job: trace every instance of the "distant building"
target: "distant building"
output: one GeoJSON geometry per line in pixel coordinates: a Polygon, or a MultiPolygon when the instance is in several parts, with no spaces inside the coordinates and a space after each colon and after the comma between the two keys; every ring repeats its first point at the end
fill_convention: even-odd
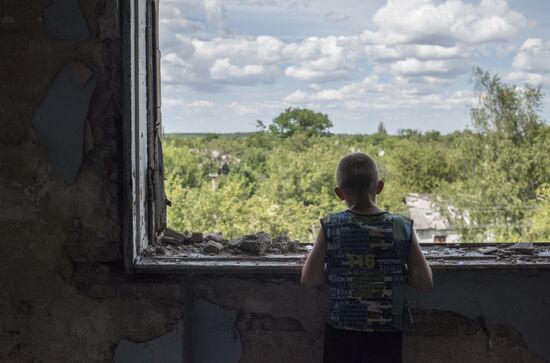
{"type": "Polygon", "coordinates": [[[451,229],[449,220],[446,216],[442,216],[433,202],[430,194],[415,193],[411,193],[406,196],[405,200],[409,211],[409,217],[414,220],[414,227],[419,242],[424,243],[459,243],[459,233],[455,230],[451,229]]]}

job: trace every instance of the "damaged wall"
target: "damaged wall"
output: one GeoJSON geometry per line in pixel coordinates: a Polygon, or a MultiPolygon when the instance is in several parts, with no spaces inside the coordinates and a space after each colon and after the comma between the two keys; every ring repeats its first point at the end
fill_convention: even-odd
{"type": "MultiPolygon", "coordinates": [[[[46,0],[26,1],[0,0],[0,121],[0,257],[0,362],[110,362],[133,362],[138,357],[151,360],[174,359],[181,353],[182,318],[183,295],[181,279],[165,276],[128,276],[123,273],[121,251],[122,159],[121,66],[120,11],[116,0],[46,0]]],[[[439,273],[435,276],[437,289],[411,301],[419,309],[417,326],[407,338],[405,350],[408,361],[426,361],[426,355],[448,361],[507,361],[543,361],[537,353],[550,360],[549,335],[543,328],[550,325],[548,310],[548,273],[439,273]]],[[[321,350],[322,318],[327,297],[322,290],[302,290],[297,283],[297,276],[282,279],[263,277],[242,276],[230,278],[200,278],[196,285],[194,337],[196,362],[218,361],[221,355],[228,361],[259,362],[318,362],[321,350]]]]}
{"type": "Polygon", "coordinates": [[[121,159],[121,49],[119,8],[116,0],[47,0],[25,1],[0,0],[0,118],[2,125],[0,135],[0,253],[0,362],[104,362],[113,360],[115,347],[121,340],[148,341],[174,329],[182,317],[181,281],[162,277],[125,276],[122,269],[121,250],[121,159]]]}
{"type": "MultiPolygon", "coordinates": [[[[404,362],[545,362],[550,360],[550,333],[547,329],[550,324],[550,314],[547,310],[547,305],[550,300],[550,291],[544,286],[550,286],[550,274],[546,271],[437,271],[434,277],[434,289],[427,293],[418,293],[411,288],[408,293],[415,323],[407,333],[404,342],[404,362]]],[[[299,287],[298,278],[276,279],[267,277],[241,278],[202,277],[197,280],[195,290],[197,297],[238,314],[224,325],[233,323],[241,341],[234,343],[242,347],[243,353],[241,362],[299,362],[312,363],[321,361],[323,325],[326,312],[327,291],[323,289],[306,290],[299,287]]],[[[212,338],[194,343],[200,354],[204,354],[204,346],[225,346],[232,344],[212,338]]],[[[203,319],[199,313],[194,319],[203,319]]]]}

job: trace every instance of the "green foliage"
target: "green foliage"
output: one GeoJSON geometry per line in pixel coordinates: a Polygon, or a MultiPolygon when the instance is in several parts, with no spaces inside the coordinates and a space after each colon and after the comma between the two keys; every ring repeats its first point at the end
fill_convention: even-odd
{"type": "MultiPolygon", "coordinates": [[[[295,108],[290,107],[275,118],[269,128],[270,131],[275,134],[284,137],[290,137],[297,133],[302,133],[308,136],[320,135],[324,135],[328,134],[328,131],[333,125],[326,114],[315,112],[309,109],[295,108]]],[[[261,128],[264,124],[260,122],[257,127],[261,128]]]]}
{"type": "Polygon", "coordinates": [[[534,208],[532,215],[532,222],[529,228],[529,234],[533,240],[542,241],[548,240],[550,236],[550,184],[545,184],[539,188],[537,198],[538,202],[536,208],[534,208]]]}
{"type": "Polygon", "coordinates": [[[544,180],[548,181],[550,166],[548,161],[549,127],[543,127],[534,144],[526,149],[504,145],[496,158],[484,135],[467,131],[450,135],[439,135],[436,140],[423,133],[412,138],[388,135],[361,135],[318,137],[307,137],[300,133],[283,140],[268,132],[258,132],[242,136],[211,138],[196,136],[166,136],[164,143],[167,194],[173,205],[168,210],[170,228],[185,230],[222,231],[229,238],[262,230],[275,234],[286,234],[303,241],[312,241],[319,218],[329,212],[346,208],[333,193],[335,168],[340,156],[351,152],[362,151],[374,156],[379,164],[386,187],[377,201],[380,207],[398,213],[408,213],[403,199],[410,192],[431,193],[440,197],[444,206],[451,204],[456,207],[455,226],[461,230],[464,240],[477,241],[489,239],[501,241],[530,240],[542,241],[550,239],[548,216],[549,187],[538,186],[531,193],[529,185],[538,185],[544,180]],[[230,154],[227,174],[220,174],[215,180],[215,188],[209,175],[217,172],[230,154]],[[524,179],[520,175],[530,175],[530,179],[524,179]]]}
{"type": "Polygon", "coordinates": [[[450,164],[448,158],[448,151],[446,146],[440,143],[431,141],[420,142],[407,138],[398,141],[387,165],[389,172],[398,177],[400,174],[409,176],[399,182],[407,190],[416,192],[427,193],[434,191],[443,183],[452,181],[453,177],[450,164]]]}
{"type": "Polygon", "coordinates": [[[540,90],[527,85],[521,89],[504,83],[497,77],[476,69],[474,75],[479,104],[471,110],[475,129],[443,135],[435,131],[400,130],[397,136],[387,134],[382,124],[374,135],[329,135],[327,131],[332,125],[326,115],[303,109],[287,109],[275,119],[268,131],[260,121],[257,132],[237,135],[166,136],[164,142],[166,189],[173,206],[168,209],[168,225],[177,230],[221,231],[230,238],[263,230],[272,234],[287,234],[302,241],[313,241],[320,217],[332,211],[345,209],[345,205],[334,195],[334,173],[339,157],[357,151],[367,152],[377,160],[386,185],[378,200],[379,207],[398,213],[408,213],[403,199],[411,192],[431,193],[439,201],[442,211],[446,211],[465,241],[550,241],[550,128],[542,120],[538,112],[542,98],[540,90]]]}
{"type": "Polygon", "coordinates": [[[379,134],[387,135],[385,134],[387,134],[387,130],[386,130],[384,125],[381,121],[378,125],[377,132],[379,134]]]}
{"type": "MultiPolygon", "coordinates": [[[[533,221],[528,220],[533,210],[538,209],[540,203],[536,198],[536,193],[541,184],[550,182],[550,141],[548,129],[538,114],[542,97],[540,89],[527,85],[521,88],[503,83],[498,76],[474,69],[475,87],[478,98],[478,105],[471,110],[475,133],[466,132],[455,139],[450,158],[456,177],[454,182],[446,184],[440,192],[446,203],[451,204],[457,208],[458,217],[454,219],[456,226],[460,228],[465,239],[472,240],[488,238],[497,241],[537,240],[541,234],[531,233],[533,221]]],[[[549,234],[544,239],[549,240],[549,234]]]]}
{"type": "Polygon", "coordinates": [[[478,68],[474,68],[474,86],[479,104],[471,109],[472,121],[477,130],[485,135],[509,141],[515,145],[529,143],[537,134],[543,122],[539,114],[541,107],[543,96],[541,89],[528,84],[521,88],[514,85],[503,83],[497,75],[493,75],[478,68]]]}

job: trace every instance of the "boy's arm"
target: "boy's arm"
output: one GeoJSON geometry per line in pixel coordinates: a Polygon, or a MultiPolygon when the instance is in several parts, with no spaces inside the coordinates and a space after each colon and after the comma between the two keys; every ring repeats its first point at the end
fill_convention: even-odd
{"type": "Polygon", "coordinates": [[[317,236],[317,238],[312,250],[307,259],[302,270],[301,279],[301,284],[303,287],[310,288],[322,285],[325,281],[325,269],[324,269],[327,244],[326,235],[322,225],[317,236]]]}
{"type": "Polygon", "coordinates": [[[415,232],[413,231],[411,242],[410,250],[407,263],[408,267],[407,276],[407,283],[411,286],[420,290],[430,290],[433,286],[432,271],[421,250],[415,232]]]}

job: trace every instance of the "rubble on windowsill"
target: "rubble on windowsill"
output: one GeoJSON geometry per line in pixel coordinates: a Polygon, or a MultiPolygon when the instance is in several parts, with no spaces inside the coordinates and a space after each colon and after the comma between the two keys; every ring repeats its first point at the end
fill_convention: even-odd
{"type": "MultiPolygon", "coordinates": [[[[300,271],[307,254],[312,248],[312,244],[300,243],[285,236],[273,237],[264,232],[244,236],[234,239],[226,239],[221,233],[177,232],[167,229],[156,245],[145,248],[140,259],[140,267],[143,271],[180,270],[247,271],[280,271],[293,272],[300,271]]],[[[486,269],[537,268],[550,269],[550,243],[523,243],[497,243],[489,244],[481,243],[425,244],[420,245],[433,270],[486,269]]]]}
{"type": "Polygon", "coordinates": [[[427,259],[432,267],[437,266],[464,266],[484,268],[505,267],[523,267],[528,266],[550,268],[550,243],[541,243],[521,242],[519,243],[496,243],[492,244],[472,243],[466,243],[430,245],[422,245],[421,247],[427,259]]]}
{"type": "Polygon", "coordinates": [[[144,257],[160,256],[204,257],[211,256],[254,256],[277,255],[295,255],[304,254],[312,247],[310,246],[301,244],[297,241],[291,240],[286,236],[278,236],[274,237],[264,232],[259,232],[255,234],[247,235],[231,240],[225,239],[221,233],[215,233],[185,232],[181,233],[167,229],[157,245],[148,247],[144,252],[144,257]]]}

